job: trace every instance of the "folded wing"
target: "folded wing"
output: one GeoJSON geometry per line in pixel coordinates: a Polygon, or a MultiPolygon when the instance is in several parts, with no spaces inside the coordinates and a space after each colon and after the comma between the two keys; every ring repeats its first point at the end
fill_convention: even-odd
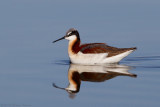
{"type": "Polygon", "coordinates": [[[134,50],[137,48],[133,47],[135,48],[119,48],[108,46],[107,44],[103,43],[92,43],[90,44],[85,44],[81,45],[80,50],[83,54],[93,54],[104,53],[108,53],[108,56],[106,57],[111,57],[125,52],[130,50],[134,50]]]}

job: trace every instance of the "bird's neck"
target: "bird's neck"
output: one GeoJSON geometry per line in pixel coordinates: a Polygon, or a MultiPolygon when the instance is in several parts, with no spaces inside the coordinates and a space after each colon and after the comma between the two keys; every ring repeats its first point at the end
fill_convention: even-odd
{"type": "Polygon", "coordinates": [[[77,54],[80,50],[80,39],[77,38],[74,40],[69,41],[68,49],[68,53],[71,54],[77,54]]]}
{"type": "Polygon", "coordinates": [[[69,90],[77,92],[79,91],[81,82],[80,78],[80,74],[76,71],[72,70],[69,70],[68,76],[69,82],[69,86],[66,88],[69,90]]]}

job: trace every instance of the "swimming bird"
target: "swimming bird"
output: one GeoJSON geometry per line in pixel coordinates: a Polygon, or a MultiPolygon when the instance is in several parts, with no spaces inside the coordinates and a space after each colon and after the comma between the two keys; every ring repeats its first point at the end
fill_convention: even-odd
{"type": "Polygon", "coordinates": [[[125,57],[129,55],[131,53],[136,50],[136,47],[130,48],[118,48],[110,46],[105,43],[97,43],[81,44],[80,36],[78,30],[77,30],[74,28],[70,28],[66,33],[66,35],[61,38],[54,41],[52,42],[54,43],[63,39],[69,40],[68,49],[68,53],[71,63],[87,65],[105,64],[116,63],[117,63],[125,57]]]}

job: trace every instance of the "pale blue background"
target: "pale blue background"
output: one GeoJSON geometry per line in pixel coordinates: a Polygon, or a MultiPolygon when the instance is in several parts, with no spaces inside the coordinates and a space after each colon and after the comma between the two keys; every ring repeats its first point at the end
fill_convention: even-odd
{"type": "Polygon", "coordinates": [[[0,107],[32,106],[33,107],[51,107],[74,106],[78,107],[85,106],[99,106],[104,107],[108,106],[113,107],[117,106],[122,107],[136,106],[137,107],[159,107],[160,105],[159,98],[160,100],[160,92],[159,94],[160,86],[160,63],[160,13],[160,0],[88,0],[81,0],[77,1],[73,0],[1,0],[0,3],[0,107]],[[67,47],[67,41],[65,40],[55,44],[50,43],[54,40],[63,36],[67,30],[72,27],[78,29],[83,43],[94,42],[105,42],[112,46],[123,47],[130,47],[135,46],[139,49],[122,61],[121,64],[127,64],[130,66],[135,66],[135,69],[131,70],[130,72],[138,74],[138,78],[120,77],[101,83],[82,82],[81,89],[76,98],[74,99],[70,99],[65,91],[59,90],[53,87],[52,84],[54,82],[64,87],[68,86],[67,74],[69,65],[55,64],[61,62],[63,63],[68,62],[67,47]]]}

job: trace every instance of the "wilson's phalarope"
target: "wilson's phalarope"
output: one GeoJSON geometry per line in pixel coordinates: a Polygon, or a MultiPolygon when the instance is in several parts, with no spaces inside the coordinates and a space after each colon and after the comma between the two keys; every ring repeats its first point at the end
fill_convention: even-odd
{"type": "Polygon", "coordinates": [[[72,28],[68,30],[65,36],[57,40],[53,41],[53,43],[54,43],[60,40],[65,39],[69,40],[68,51],[69,57],[71,62],[74,63],[78,64],[93,65],[98,64],[113,63],[117,63],[122,59],[127,56],[135,50],[136,50],[136,47],[130,48],[119,48],[108,46],[107,44],[103,43],[98,43],[82,44],[81,46],[81,43],[79,33],[76,29],[72,28]]]}

